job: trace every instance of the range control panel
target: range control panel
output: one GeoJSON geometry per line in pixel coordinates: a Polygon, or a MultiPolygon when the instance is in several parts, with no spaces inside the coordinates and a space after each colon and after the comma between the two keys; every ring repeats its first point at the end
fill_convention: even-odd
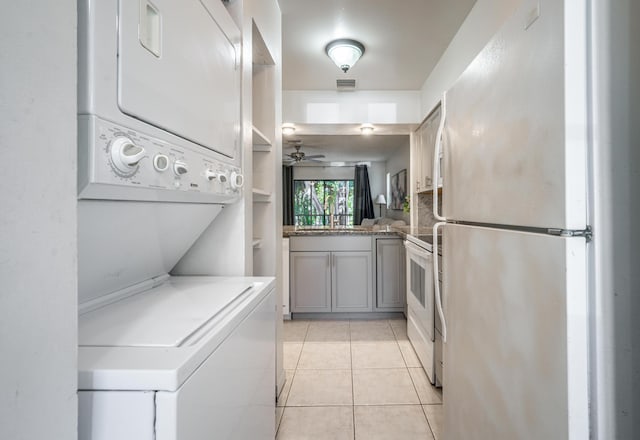
{"type": "Polygon", "coordinates": [[[185,148],[106,121],[93,116],[82,116],[79,121],[79,180],[80,198],[101,198],[108,199],[229,203],[240,197],[244,179],[240,168],[216,159],[215,154],[199,146],[185,148]]]}

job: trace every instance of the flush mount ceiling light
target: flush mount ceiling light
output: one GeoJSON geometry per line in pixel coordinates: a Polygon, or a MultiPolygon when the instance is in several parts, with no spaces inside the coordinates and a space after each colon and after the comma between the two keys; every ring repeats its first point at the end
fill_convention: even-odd
{"type": "Polygon", "coordinates": [[[373,125],[369,124],[362,124],[360,128],[362,134],[365,135],[370,135],[373,133],[374,129],[373,125]]]}
{"type": "Polygon", "coordinates": [[[296,129],[295,128],[294,124],[290,123],[285,123],[283,124],[282,125],[282,134],[286,136],[294,134],[296,129]]]}
{"type": "Polygon", "coordinates": [[[338,39],[329,42],[325,48],[325,52],[338,67],[345,73],[355,64],[364,53],[365,49],[363,44],[355,40],[349,39],[338,39]]]}

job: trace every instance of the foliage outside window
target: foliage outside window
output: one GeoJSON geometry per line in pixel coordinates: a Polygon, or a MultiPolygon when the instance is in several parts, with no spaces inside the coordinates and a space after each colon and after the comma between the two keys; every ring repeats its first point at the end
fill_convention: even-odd
{"type": "Polygon", "coordinates": [[[294,213],[295,225],[306,225],[319,226],[330,225],[330,216],[335,215],[335,225],[348,226],[353,226],[353,214],[354,180],[294,180],[294,213]]]}

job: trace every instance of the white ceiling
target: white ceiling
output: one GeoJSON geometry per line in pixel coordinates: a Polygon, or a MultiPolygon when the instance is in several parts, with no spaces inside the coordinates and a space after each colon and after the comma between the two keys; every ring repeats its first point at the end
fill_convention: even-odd
{"type": "Polygon", "coordinates": [[[336,90],[336,78],[356,79],[358,90],[419,90],[474,4],[474,0],[279,0],[282,13],[283,41],[283,90],[336,90]],[[324,49],[327,43],[335,38],[353,38],[364,44],[366,53],[347,74],[343,74],[325,54],[324,49]]]}
{"type": "MultiPolygon", "coordinates": [[[[332,162],[339,162],[380,161],[384,162],[401,147],[409,146],[409,135],[380,135],[376,136],[346,135],[294,135],[283,139],[283,155],[293,152],[294,148],[287,140],[298,140],[302,142],[301,150],[307,155],[323,154],[327,157],[320,160],[328,164],[332,162]]],[[[303,165],[319,165],[316,163],[308,162],[303,165]]]]}
{"type": "MultiPolygon", "coordinates": [[[[476,0],[278,0],[282,11],[283,43],[283,90],[336,90],[336,78],[357,79],[357,90],[419,90],[471,9],[476,0]],[[324,49],[327,43],[335,38],[353,38],[365,44],[365,54],[347,74],[342,73],[325,54],[324,49]]],[[[401,145],[408,145],[408,134],[413,127],[406,125],[398,126],[376,127],[376,135],[364,137],[359,134],[358,126],[325,124],[320,126],[299,127],[294,137],[303,141],[302,151],[308,154],[325,154],[327,161],[386,161],[401,145]]],[[[294,150],[283,141],[283,154],[294,150]]]]}

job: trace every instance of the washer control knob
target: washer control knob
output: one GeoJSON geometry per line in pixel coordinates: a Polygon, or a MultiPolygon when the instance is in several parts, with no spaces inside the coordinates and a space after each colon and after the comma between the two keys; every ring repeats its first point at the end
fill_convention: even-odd
{"type": "Polygon", "coordinates": [[[205,177],[207,180],[212,181],[216,179],[218,175],[217,174],[214,170],[210,169],[206,169],[208,170],[205,170],[205,177]]]}
{"type": "Polygon", "coordinates": [[[167,155],[161,154],[156,154],[153,159],[153,165],[155,169],[159,172],[163,172],[167,170],[169,167],[169,158],[167,155]]]}
{"type": "Polygon", "coordinates": [[[234,172],[231,173],[230,180],[231,186],[233,189],[237,189],[242,188],[242,187],[244,183],[244,176],[241,174],[234,171],[234,172]]]}
{"type": "Polygon", "coordinates": [[[137,170],[139,162],[145,155],[145,150],[143,147],[135,145],[131,139],[124,137],[119,137],[112,141],[110,149],[111,162],[114,168],[121,173],[128,175],[134,174],[137,170]]]}
{"type": "Polygon", "coordinates": [[[186,163],[184,161],[180,160],[176,160],[174,163],[173,167],[174,173],[178,176],[180,176],[188,173],[188,167],[186,163]]]}
{"type": "Polygon", "coordinates": [[[228,180],[226,173],[224,171],[220,171],[219,173],[218,171],[218,177],[217,175],[218,180],[221,184],[225,184],[228,180]]]}

